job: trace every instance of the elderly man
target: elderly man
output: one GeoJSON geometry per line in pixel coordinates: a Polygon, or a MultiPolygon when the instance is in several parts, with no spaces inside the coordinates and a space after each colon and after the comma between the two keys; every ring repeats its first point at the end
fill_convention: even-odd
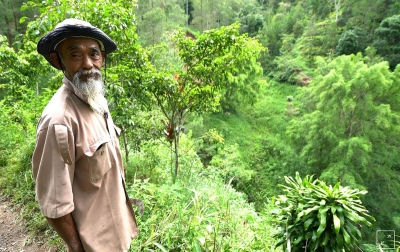
{"type": "Polygon", "coordinates": [[[32,161],[33,174],[36,182],[36,193],[40,208],[47,220],[65,242],[69,251],[102,251],[107,252],[128,251],[132,240],[138,233],[135,216],[125,189],[123,169],[118,137],[120,131],[112,121],[104,94],[104,87],[100,70],[107,54],[117,50],[115,42],[99,29],[87,22],[75,19],[68,19],[55,26],[57,27],[39,40],[37,50],[51,65],[64,73],[63,84],[52,98],[44,110],[37,127],[37,139],[32,161]]]}

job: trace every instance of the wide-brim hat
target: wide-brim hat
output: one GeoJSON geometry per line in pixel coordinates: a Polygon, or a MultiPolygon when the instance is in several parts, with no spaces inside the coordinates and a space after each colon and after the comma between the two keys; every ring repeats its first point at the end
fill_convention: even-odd
{"type": "Polygon", "coordinates": [[[57,25],[54,30],[51,31],[42,37],[39,41],[37,45],[37,51],[55,68],[59,69],[55,64],[51,58],[49,53],[55,52],[57,45],[68,38],[73,37],[79,37],[90,38],[99,41],[101,51],[103,51],[107,54],[112,52],[116,50],[117,46],[115,42],[108,36],[102,31],[88,22],[77,19],[71,18],[72,19],[67,19],[57,25]]]}

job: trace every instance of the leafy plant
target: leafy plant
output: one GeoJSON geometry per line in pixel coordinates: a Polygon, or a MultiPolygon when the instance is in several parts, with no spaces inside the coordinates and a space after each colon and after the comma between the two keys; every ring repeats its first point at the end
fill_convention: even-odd
{"type": "Polygon", "coordinates": [[[179,139],[185,117],[192,112],[202,113],[217,110],[221,96],[220,92],[225,91],[225,96],[232,97],[237,93],[242,93],[245,80],[249,79],[253,80],[261,74],[261,69],[256,61],[263,48],[257,40],[239,34],[239,24],[232,25],[208,31],[198,36],[196,40],[187,37],[183,30],[176,31],[172,36],[173,48],[176,48],[179,57],[178,61],[182,66],[179,70],[175,68],[161,72],[155,72],[148,83],[147,89],[152,95],[158,107],[165,117],[165,136],[174,149],[175,164],[171,171],[172,180],[174,184],[178,176],[179,160],[179,139]],[[252,76],[248,78],[245,74],[247,70],[251,71],[252,76]],[[243,66],[253,65],[250,70],[243,66]]]}
{"type": "Polygon", "coordinates": [[[358,197],[368,192],[341,186],[339,182],[332,187],[321,180],[313,180],[313,176],[307,175],[303,180],[297,172],[295,178],[285,176],[285,180],[288,185],[280,185],[286,193],[286,195],[279,195],[275,203],[277,208],[271,211],[276,214],[276,220],[280,231],[275,235],[279,240],[277,246],[284,245],[287,251],[328,251],[351,251],[358,244],[361,237],[361,224],[372,225],[369,221],[375,219],[370,216],[358,197]]]}

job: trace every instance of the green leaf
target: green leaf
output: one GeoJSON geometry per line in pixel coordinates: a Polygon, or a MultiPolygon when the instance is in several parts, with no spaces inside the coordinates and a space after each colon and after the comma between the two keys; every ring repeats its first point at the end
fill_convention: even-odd
{"type": "Polygon", "coordinates": [[[319,205],[315,205],[314,207],[306,209],[302,211],[298,214],[297,219],[299,220],[301,217],[306,216],[312,212],[313,211],[317,210],[317,209],[321,207],[319,205]]]}
{"type": "Polygon", "coordinates": [[[313,218],[311,218],[307,219],[304,223],[304,229],[307,230],[310,225],[314,220],[313,218]]]}
{"type": "Polygon", "coordinates": [[[167,249],[160,244],[156,242],[154,242],[152,243],[162,251],[165,252],[169,251],[167,249]]]}
{"type": "MultiPolygon", "coordinates": [[[[27,16],[24,16],[20,18],[19,23],[21,24],[25,22],[27,18],[27,16]]],[[[22,7],[21,6],[21,8],[22,8],[22,7]]]]}
{"type": "Polygon", "coordinates": [[[315,242],[317,238],[317,235],[315,231],[313,231],[312,242],[315,242]]]}
{"type": "Polygon", "coordinates": [[[332,214],[336,214],[335,213],[337,209],[335,205],[333,205],[332,204],[331,209],[332,214]]]}
{"type": "Polygon", "coordinates": [[[343,237],[339,232],[336,236],[336,241],[338,245],[339,248],[343,248],[343,237]]]}
{"type": "Polygon", "coordinates": [[[319,217],[320,223],[320,224],[317,230],[317,237],[320,237],[323,232],[325,231],[326,225],[326,212],[322,212],[319,217]]]}
{"type": "Polygon", "coordinates": [[[295,241],[294,239],[294,241],[293,244],[296,245],[303,240],[303,238],[300,234],[295,241]]]}
{"type": "Polygon", "coordinates": [[[344,228],[340,229],[342,230],[344,241],[345,239],[345,244],[348,246],[352,245],[350,243],[350,236],[344,228]]]}
{"type": "Polygon", "coordinates": [[[333,218],[335,233],[338,234],[340,230],[340,225],[341,227],[340,222],[341,224],[340,218],[336,215],[333,214],[333,218]]]}
{"type": "Polygon", "coordinates": [[[326,231],[323,236],[322,242],[321,245],[324,246],[326,245],[329,239],[329,235],[326,231]]]}
{"type": "Polygon", "coordinates": [[[191,251],[196,252],[201,252],[202,250],[198,240],[195,240],[193,241],[194,245],[193,243],[194,247],[193,245],[193,250],[191,251]]]}

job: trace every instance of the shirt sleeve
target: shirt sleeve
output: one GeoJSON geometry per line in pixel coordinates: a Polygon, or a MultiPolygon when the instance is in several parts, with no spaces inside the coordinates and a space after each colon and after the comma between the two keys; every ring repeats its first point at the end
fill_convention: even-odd
{"type": "Polygon", "coordinates": [[[33,154],[32,163],[33,174],[36,184],[36,193],[40,208],[44,216],[51,218],[58,218],[70,213],[74,210],[74,206],[72,188],[75,166],[75,156],[74,138],[72,133],[65,125],[49,125],[49,127],[42,129],[37,133],[36,146],[33,154]]]}

